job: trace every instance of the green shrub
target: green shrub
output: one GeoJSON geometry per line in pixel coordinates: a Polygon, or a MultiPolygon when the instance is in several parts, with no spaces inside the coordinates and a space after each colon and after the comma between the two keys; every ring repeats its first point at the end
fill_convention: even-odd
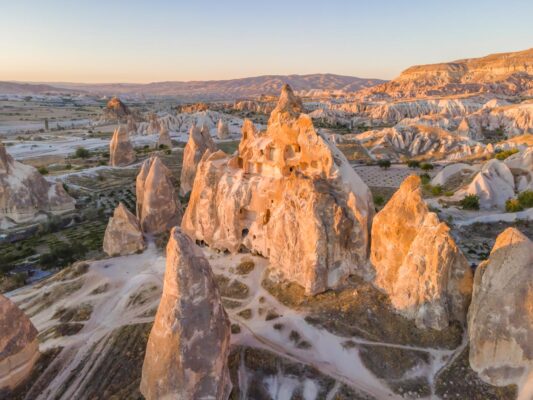
{"type": "Polygon", "coordinates": [[[422,173],[424,174],[419,174],[420,180],[421,178],[421,183],[424,185],[429,183],[431,179],[431,177],[426,173],[422,173]]]}
{"type": "Polygon", "coordinates": [[[510,156],[517,153],[518,151],[518,149],[511,149],[509,150],[508,150],[496,152],[496,154],[495,158],[499,160],[504,160],[510,156]]]}
{"type": "Polygon", "coordinates": [[[432,164],[428,163],[422,163],[421,165],[420,163],[420,168],[425,171],[428,171],[433,169],[435,167],[432,164]]]}
{"type": "Polygon", "coordinates": [[[386,169],[390,168],[391,164],[391,161],[389,160],[379,160],[377,165],[384,169],[386,169]]]}
{"type": "Polygon", "coordinates": [[[90,152],[86,149],[84,147],[80,147],[76,149],[75,156],[79,158],[85,159],[89,157],[90,157],[90,152]]]}
{"type": "Polygon", "coordinates": [[[460,204],[463,209],[470,210],[479,210],[479,198],[477,195],[469,194],[471,195],[466,195],[460,202],[460,204]]]}
{"type": "Polygon", "coordinates": [[[508,199],[505,204],[505,208],[507,212],[518,212],[523,210],[523,208],[518,199],[508,199]]]}
{"type": "Polygon", "coordinates": [[[443,191],[442,186],[440,185],[436,185],[431,187],[431,191],[432,195],[437,196],[441,195],[443,191]]]}
{"type": "Polygon", "coordinates": [[[45,166],[41,166],[37,168],[38,172],[42,175],[46,175],[50,172],[48,170],[45,166]]]}
{"type": "Polygon", "coordinates": [[[533,207],[533,191],[529,190],[527,190],[520,193],[517,198],[520,204],[523,208],[529,208],[533,207]]]}
{"type": "Polygon", "coordinates": [[[383,196],[379,195],[374,195],[373,200],[375,205],[380,206],[382,206],[384,204],[385,200],[383,196]]]}
{"type": "Polygon", "coordinates": [[[160,150],[164,150],[168,149],[168,146],[164,144],[160,144],[159,147],[160,150]]]}
{"type": "Polygon", "coordinates": [[[420,166],[420,162],[416,160],[408,160],[407,162],[407,166],[410,168],[414,169],[415,168],[419,168],[420,166]]]}

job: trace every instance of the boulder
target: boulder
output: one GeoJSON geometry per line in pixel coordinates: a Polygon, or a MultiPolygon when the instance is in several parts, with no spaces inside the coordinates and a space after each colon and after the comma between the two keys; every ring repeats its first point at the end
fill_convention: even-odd
{"type": "Polygon", "coordinates": [[[488,259],[479,265],[475,274],[473,295],[468,317],[469,357],[471,366],[483,380],[491,384],[502,386],[518,382],[524,376],[530,375],[533,370],[533,244],[528,238],[515,228],[507,228],[497,239],[488,259]]]}
{"type": "Polygon", "coordinates": [[[110,166],[124,166],[128,165],[132,163],[136,160],[136,155],[133,147],[129,139],[129,134],[124,126],[120,125],[120,126],[116,128],[113,134],[112,138],[110,142],[110,166]]]}
{"type": "Polygon", "coordinates": [[[12,389],[29,376],[35,363],[39,357],[39,346],[37,336],[38,333],[28,317],[10,300],[4,296],[0,294],[0,391],[12,389]]]}
{"type": "Polygon", "coordinates": [[[105,232],[103,244],[103,249],[109,256],[126,255],[145,250],[146,246],[140,226],[139,220],[125,206],[121,201],[115,209],[113,217],[110,218],[105,232]]]}
{"type": "Polygon", "coordinates": [[[194,125],[192,125],[189,134],[189,139],[184,149],[184,153],[181,173],[180,186],[180,194],[184,196],[191,191],[198,165],[204,153],[207,151],[211,152],[216,151],[216,146],[211,137],[208,130],[205,125],[201,130],[194,125]]]}
{"type": "Polygon", "coordinates": [[[180,202],[172,180],[172,174],[157,155],[145,161],[142,165],[139,173],[136,179],[137,217],[140,222],[142,231],[146,233],[156,234],[161,233],[180,223],[183,212],[182,207],[180,202]]]}
{"type": "Polygon", "coordinates": [[[344,156],[328,138],[315,131],[310,117],[302,113],[301,100],[295,96],[289,86],[284,86],[279,102],[270,117],[266,132],[257,132],[250,120],[244,122],[241,140],[237,154],[229,156],[222,152],[205,153],[199,164],[187,209],[182,222],[182,229],[195,239],[203,241],[213,248],[237,252],[243,247],[267,257],[273,270],[282,277],[303,285],[307,294],[315,294],[336,286],[349,274],[366,272],[369,244],[369,232],[374,207],[369,189],[352,168],[344,156]]]}
{"type": "Polygon", "coordinates": [[[227,123],[221,119],[220,118],[217,124],[217,137],[222,140],[227,139],[229,136],[229,129],[227,123]]]}
{"type": "Polygon", "coordinates": [[[160,130],[159,139],[158,137],[157,147],[161,149],[161,146],[165,146],[170,149],[172,148],[172,142],[169,134],[169,130],[166,127],[162,126],[160,130]]]}
{"type": "Polygon", "coordinates": [[[461,195],[477,195],[479,198],[480,207],[484,209],[499,208],[501,209],[505,207],[505,202],[509,199],[515,197],[515,184],[513,174],[507,165],[503,162],[496,159],[492,159],[484,164],[480,171],[474,178],[472,182],[468,185],[466,189],[460,191],[461,195]]]}
{"type": "Polygon", "coordinates": [[[420,178],[414,175],[405,179],[398,190],[380,212],[375,216],[372,226],[371,262],[375,269],[375,284],[389,295],[393,307],[401,314],[415,321],[418,328],[444,329],[453,320],[465,323],[468,305],[470,301],[472,288],[472,272],[466,259],[451,237],[448,226],[439,220],[437,215],[429,210],[422,198],[420,178]]]}
{"type": "Polygon", "coordinates": [[[51,183],[46,180],[34,167],[21,163],[15,160],[8,154],[4,145],[0,142],[0,223],[3,219],[7,218],[17,223],[27,222],[33,220],[39,212],[46,212],[54,214],[60,214],[74,210],[75,206],[75,200],[67,194],[61,182],[51,183]]]}
{"type": "Polygon", "coordinates": [[[201,251],[188,236],[183,233],[177,227],[172,229],[167,247],[166,267],[162,297],[148,341],[142,371],[140,390],[147,400],[162,399],[203,399],[226,400],[232,388],[228,367],[228,357],[230,349],[230,321],[222,306],[219,292],[209,263],[201,251]]]}

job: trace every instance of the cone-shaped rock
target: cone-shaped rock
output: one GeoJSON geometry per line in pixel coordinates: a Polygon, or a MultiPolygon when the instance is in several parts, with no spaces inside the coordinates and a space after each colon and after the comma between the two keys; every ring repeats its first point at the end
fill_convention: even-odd
{"type": "Polygon", "coordinates": [[[162,126],[160,130],[159,139],[158,137],[157,147],[160,148],[161,146],[165,146],[170,149],[172,148],[172,144],[168,129],[167,128],[162,126]]]}
{"type": "Polygon", "coordinates": [[[140,226],[139,221],[121,202],[114,211],[114,215],[110,218],[105,232],[103,244],[103,249],[109,256],[126,255],[131,254],[144,250],[146,246],[140,226]]]}
{"type": "Polygon", "coordinates": [[[269,258],[272,268],[281,275],[304,286],[308,294],[314,294],[338,285],[348,274],[364,272],[368,259],[369,229],[373,212],[373,206],[369,189],[351,167],[345,157],[327,138],[316,132],[309,116],[300,113],[301,103],[288,86],[283,89],[279,103],[270,118],[266,132],[257,132],[251,121],[244,121],[241,140],[237,156],[227,156],[224,152],[205,153],[198,167],[188,207],[181,226],[190,236],[215,248],[237,252],[242,246],[269,258]]]}
{"type": "Polygon", "coordinates": [[[231,390],[231,384],[227,362],[230,344],[230,322],[222,306],[220,296],[209,263],[201,251],[188,236],[182,233],[179,228],[173,228],[167,247],[167,257],[163,293],[148,342],[142,372],[141,391],[147,400],[162,399],[203,399],[226,400],[231,390]]]}
{"type": "Polygon", "coordinates": [[[171,172],[164,164],[159,157],[155,156],[145,161],[142,165],[136,180],[137,210],[137,217],[140,222],[142,231],[146,233],[161,233],[180,223],[183,212],[178,195],[171,178],[171,172]]]}
{"type": "Polygon", "coordinates": [[[136,155],[132,145],[129,139],[129,135],[125,127],[121,125],[115,129],[114,133],[110,142],[110,166],[125,166],[130,164],[134,162],[136,158],[136,155]]]}
{"type": "Polygon", "coordinates": [[[0,223],[4,218],[8,218],[16,222],[26,222],[32,220],[38,212],[43,211],[58,214],[74,210],[75,204],[75,200],[68,195],[60,182],[54,184],[50,183],[33,167],[16,161],[8,154],[4,145],[0,142],[0,223]]]}
{"type": "Polygon", "coordinates": [[[507,228],[497,239],[488,260],[480,264],[475,273],[473,297],[469,311],[468,330],[470,345],[470,364],[483,380],[494,385],[505,385],[516,383],[523,376],[533,374],[533,244],[528,238],[515,228],[507,228]]]}
{"type": "Polygon", "coordinates": [[[222,140],[225,139],[227,139],[229,136],[229,129],[227,123],[221,119],[220,118],[217,124],[217,137],[222,140]]]}
{"type": "Polygon", "coordinates": [[[375,269],[375,284],[386,292],[390,297],[392,304],[399,312],[407,317],[415,320],[418,327],[425,328],[444,329],[453,319],[465,323],[472,290],[472,272],[466,259],[451,237],[448,226],[439,220],[436,214],[429,211],[422,198],[419,176],[409,176],[403,183],[386,205],[374,218],[372,225],[371,261],[375,269]]]}
{"type": "Polygon", "coordinates": [[[7,298],[0,294],[0,392],[4,389],[12,389],[28,377],[36,361],[39,357],[39,349],[37,335],[37,331],[27,316],[13,303],[7,298]]]}
{"type": "Polygon", "coordinates": [[[202,128],[201,130],[194,125],[192,125],[189,134],[189,138],[184,150],[183,162],[182,166],[180,182],[180,194],[183,196],[190,192],[194,181],[198,165],[204,153],[207,151],[211,152],[216,151],[216,146],[211,137],[207,128],[206,129],[202,128]]]}

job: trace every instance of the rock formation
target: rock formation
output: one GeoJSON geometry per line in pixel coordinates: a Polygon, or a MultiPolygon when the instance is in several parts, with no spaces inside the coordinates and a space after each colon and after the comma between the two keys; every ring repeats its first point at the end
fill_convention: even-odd
{"type": "Polygon", "coordinates": [[[28,377],[35,363],[39,357],[39,346],[37,336],[37,331],[27,316],[14,304],[7,298],[0,294],[0,392],[3,389],[12,389],[28,377]]]}
{"type": "Polygon", "coordinates": [[[473,295],[468,318],[468,334],[470,342],[470,364],[483,380],[494,385],[506,385],[518,382],[523,375],[530,374],[533,370],[533,242],[515,228],[509,228],[499,235],[488,259],[479,265],[475,274],[473,295]]]}
{"type": "Polygon", "coordinates": [[[375,269],[375,284],[388,294],[392,304],[398,312],[409,318],[414,319],[418,327],[423,328],[444,329],[451,321],[456,320],[464,323],[472,289],[472,272],[466,259],[451,237],[448,226],[439,220],[436,214],[430,211],[422,198],[419,176],[409,176],[403,183],[386,205],[375,217],[372,224],[371,262],[375,269]]]}
{"type": "Polygon", "coordinates": [[[48,212],[54,214],[59,214],[74,210],[75,206],[75,200],[68,195],[60,182],[54,183],[49,182],[33,167],[16,161],[8,154],[4,145],[0,142],[0,223],[3,219],[8,218],[18,223],[30,221],[40,212],[48,212]]]}
{"type": "Polygon", "coordinates": [[[221,119],[220,118],[217,124],[217,137],[222,140],[225,139],[227,139],[229,136],[229,129],[227,123],[221,119]]]}
{"type": "Polygon", "coordinates": [[[183,212],[178,196],[173,183],[171,171],[166,167],[159,157],[155,156],[145,161],[142,165],[136,180],[137,218],[139,219],[141,226],[143,232],[156,234],[161,233],[180,223],[183,212]]]}
{"type": "Polygon", "coordinates": [[[161,149],[161,146],[165,146],[170,149],[172,148],[172,142],[169,134],[169,130],[165,127],[162,126],[160,130],[159,139],[158,137],[157,147],[161,149]]]}
{"type": "Polygon", "coordinates": [[[103,120],[107,121],[111,121],[122,122],[126,121],[128,117],[132,116],[132,113],[128,107],[117,97],[114,97],[108,101],[103,111],[104,115],[103,116],[103,120]]]}
{"type": "Polygon", "coordinates": [[[473,180],[466,189],[460,191],[457,195],[458,197],[469,194],[479,196],[480,207],[485,209],[496,208],[504,208],[507,200],[515,197],[515,186],[514,177],[508,166],[503,162],[496,159],[492,159],[484,164],[479,173],[477,173],[473,180]]]}
{"type": "Polygon", "coordinates": [[[504,162],[510,170],[515,178],[516,190],[520,192],[527,190],[533,190],[533,147],[529,147],[507,158],[504,162]]]}
{"type": "Polygon", "coordinates": [[[127,121],[126,130],[128,134],[135,133],[137,132],[138,127],[133,117],[128,117],[127,121]]]}
{"type": "Polygon", "coordinates": [[[135,151],[129,139],[129,134],[124,126],[120,125],[120,126],[116,128],[113,134],[112,138],[110,142],[110,166],[125,166],[130,164],[134,162],[136,158],[135,151]]]}
{"type": "Polygon", "coordinates": [[[223,308],[218,290],[209,264],[202,252],[191,239],[177,228],[172,229],[167,248],[167,256],[163,292],[152,329],[148,341],[143,365],[140,389],[147,400],[162,399],[203,399],[226,400],[230,394],[231,388],[228,366],[228,358],[230,347],[230,322],[223,308]]]}
{"type": "Polygon", "coordinates": [[[284,86],[277,106],[271,114],[266,132],[257,132],[251,121],[245,121],[238,154],[229,156],[222,152],[205,153],[198,167],[188,207],[183,218],[182,229],[195,239],[203,241],[215,248],[237,252],[242,246],[269,258],[271,267],[282,276],[303,286],[308,294],[315,294],[337,285],[348,275],[357,272],[363,274],[368,259],[369,233],[373,211],[373,205],[369,189],[351,167],[342,153],[325,137],[315,131],[310,116],[301,113],[302,105],[289,86],[284,86]]]}
{"type": "Polygon", "coordinates": [[[198,165],[203,155],[207,151],[212,152],[216,151],[216,146],[211,137],[208,129],[204,129],[205,125],[201,130],[194,125],[190,129],[188,141],[184,149],[184,153],[180,181],[180,194],[183,196],[191,191],[195,177],[198,165]]]}
{"type": "Polygon", "coordinates": [[[103,244],[103,249],[109,256],[126,255],[145,250],[146,246],[140,226],[139,221],[121,202],[115,209],[113,217],[110,218],[105,232],[103,244]]]}

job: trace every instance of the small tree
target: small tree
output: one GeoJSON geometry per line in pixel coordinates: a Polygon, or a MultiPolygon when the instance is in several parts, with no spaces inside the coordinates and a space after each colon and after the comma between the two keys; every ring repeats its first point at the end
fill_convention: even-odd
{"type": "Polygon", "coordinates": [[[420,166],[420,162],[417,160],[409,160],[408,159],[407,164],[408,167],[413,169],[421,167],[420,166]]]}
{"type": "Polygon", "coordinates": [[[383,196],[379,195],[375,195],[373,198],[374,204],[378,206],[382,206],[384,204],[385,200],[383,196]]]}
{"type": "Polygon", "coordinates": [[[382,169],[386,169],[390,168],[391,164],[390,160],[379,160],[378,163],[378,167],[379,165],[382,169]]]}
{"type": "Polygon", "coordinates": [[[46,175],[50,172],[48,170],[45,166],[42,166],[38,167],[38,172],[42,175],[46,175]]]}
{"type": "Polygon", "coordinates": [[[505,204],[505,208],[507,212],[518,212],[523,210],[523,208],[518,199],[508,199],[505,204]]]}
{"type": "Polygon", "coordinates": [[[435,167],[432,164],[428,163],[422,163],[420,166],[421,169],[425,171],[428,171],[433,169],[435,167]]]}
{"type": "Polygon", "coordinates": [[[460,206],[461,205],[463,209],[470,210],[479,210],[479,198],[477,195],[471,194],[470,195],[466,195],[460,202],[460,206]]]}
{"type": "Polygon", "coordinates": [[[419,174],[420,180],[421,178],[421,183],[424,185],[429,183],[431,178],[430,177],[427,173],[422,173],[424,174],[419,174]]]}
{"type": "Polygon", "coordinates": [[[86,149],[84,147],[81,147],[77,148],[75,153],[76,157],[84,159],[88,158],[90,156],[90,152],[86,149]]]}
{"type": "Polygon", "coordinates": [[[533,191],[529,190],[528,190],[521,192],[518,196],[518,200],[520,204],[523,208],[529,208],[533,207],[533,191]]]}

